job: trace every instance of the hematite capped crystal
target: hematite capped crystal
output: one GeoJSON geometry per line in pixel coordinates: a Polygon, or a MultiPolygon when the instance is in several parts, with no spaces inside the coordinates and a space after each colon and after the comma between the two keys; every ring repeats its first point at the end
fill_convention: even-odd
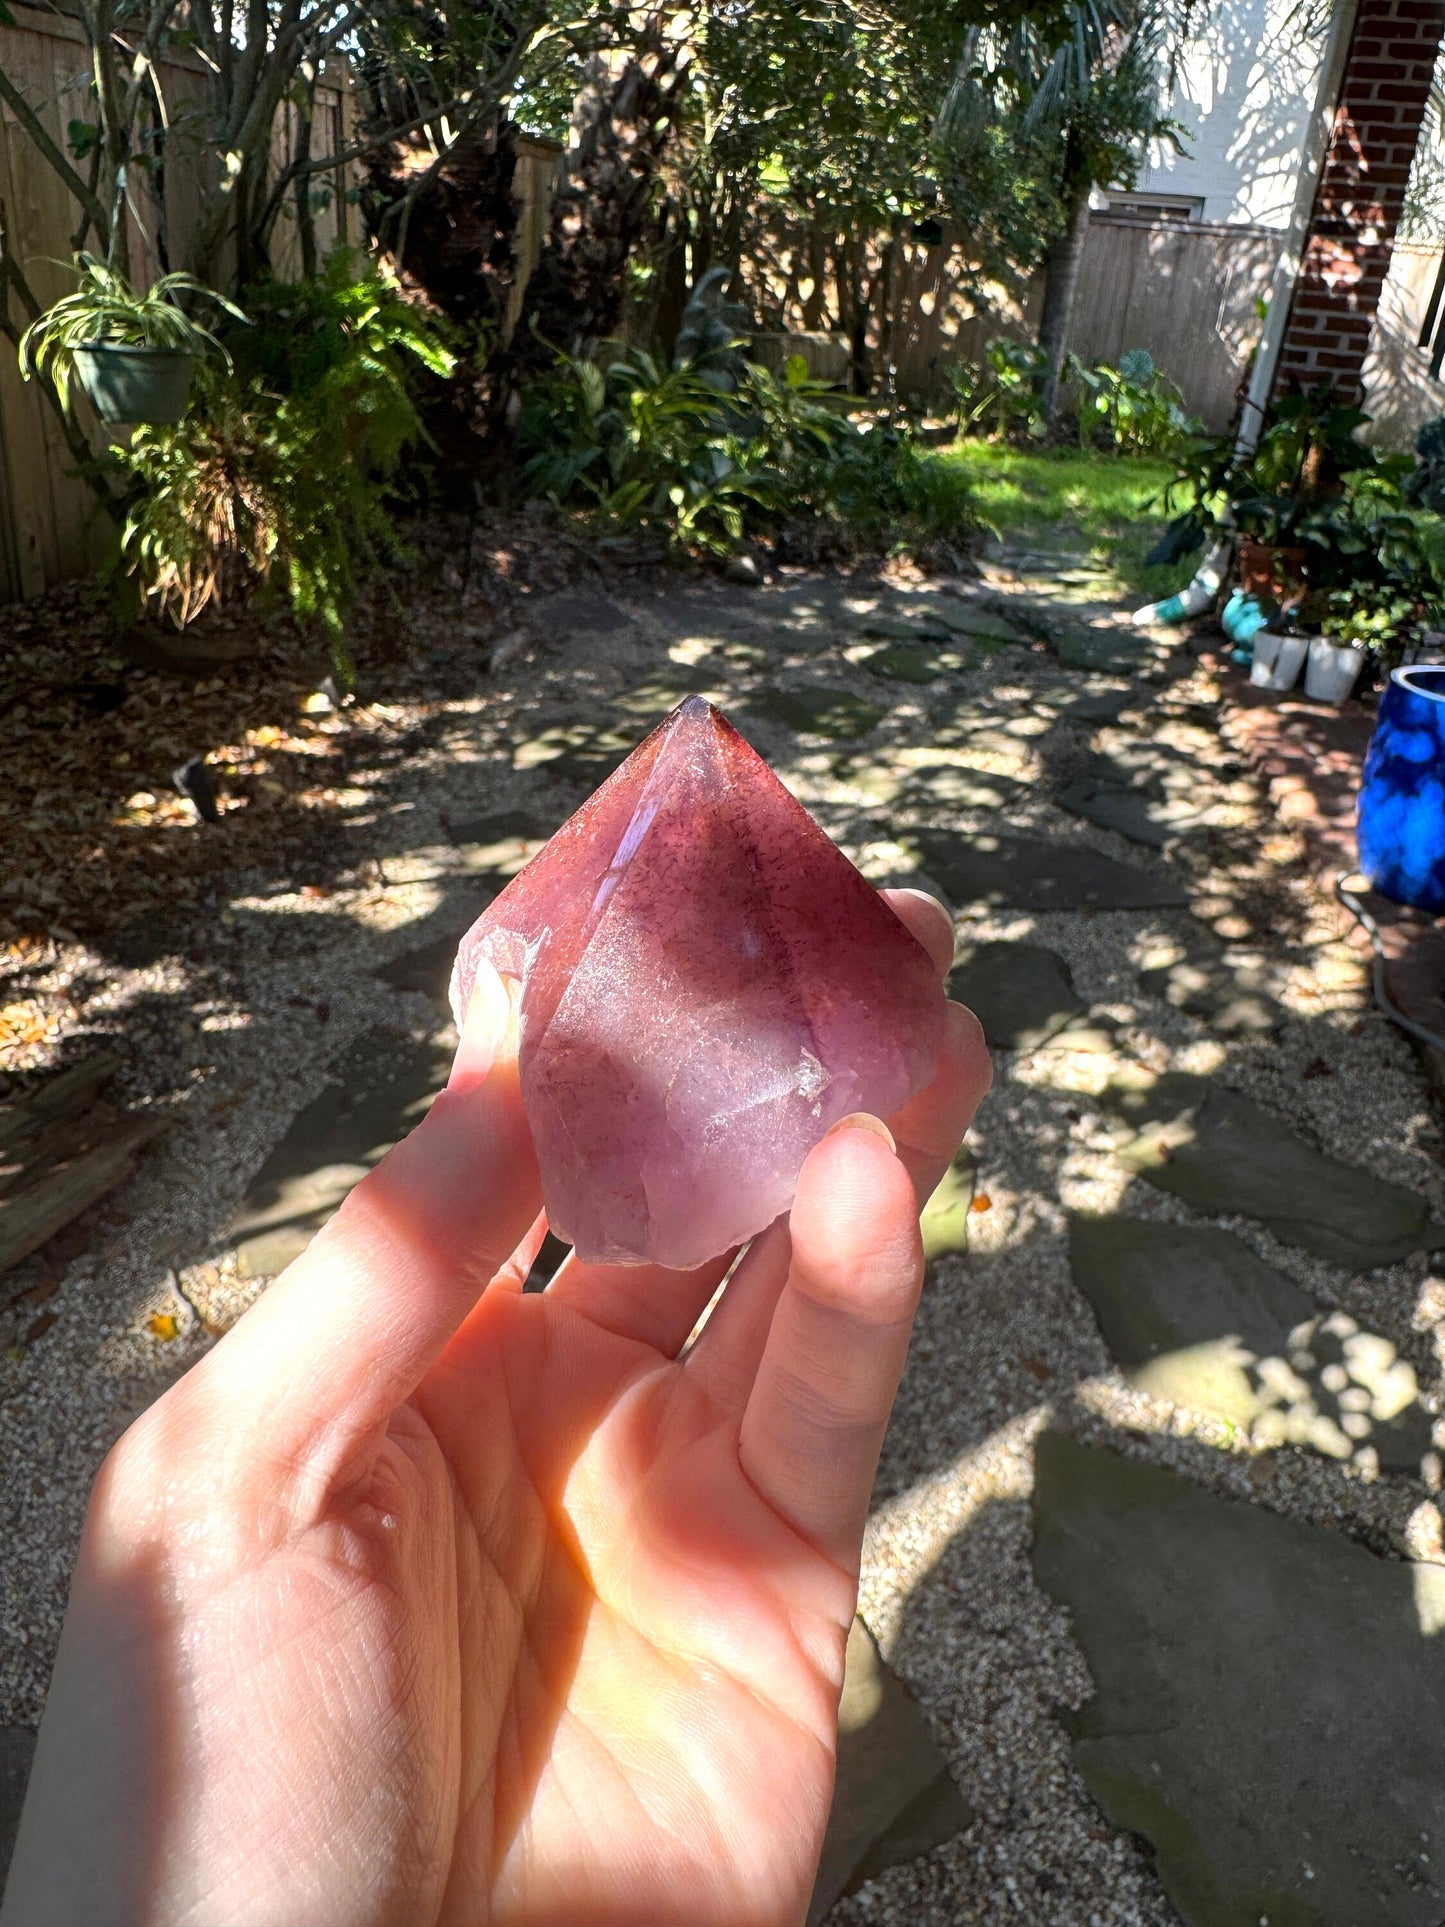
{"type": "Polygon", "coordinates": [[[482,955],[505,977],[521,980],[520,1081],[551,1228],[587,1261],[692,1267],[759,1232],[789,1205],[803,1158],[837,1120],[860,1109],[886,1117],[929,1080],[940,1035],[944,995],[930,958],[895,914],[723,717],[696,696],[676,709],[583,805],[485,911],[462,941],[452,979],[452,1003],[460,1024],[482,955]]]}

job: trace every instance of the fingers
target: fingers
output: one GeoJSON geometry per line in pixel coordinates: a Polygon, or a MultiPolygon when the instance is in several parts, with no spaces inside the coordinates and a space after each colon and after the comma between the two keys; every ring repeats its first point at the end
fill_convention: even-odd
{"type": "MultiPolygon", "coordinates": [[[[977,1019],[960,1005],[947,1004],[934,1081],[888,1120],[900,1162],[914,1184],[914,1213],[922,1209],[954,1157],[992,1078],[991,1064],[977,1019]]],[[[780,1221],[754,1243],[709,1321],[688,1366],[706,1380],[712,1398],[740,1411],[751,1389],[779,1297],[788,1276],[790,1253],[787,1223],[780,1221]]]]}
{"type": "Polygon", "coordinates": [[[913,1183],[876,1120],[860,1119],[856,1127],[839,1126],[814,1149],[803,1168],[790,1218],[791,1259],[742,1421],[739,1450],[743,1469],[763,1498],[798,1531],[848,1571],[856,1569],[877,1458],[899,1381],[922,1280],[923,1260],[913,1183]]]}
{"type": "Polygon", "coordinates": [[[953,966],[955,947],[953,918],[939,899],[924,891],[912,888],[884,889],[880,895],[930,956],[941,977],[946,977],[953,966]]]}
{"type": "Polygon", "coordinates": [[[381,1433],[398,1405],[407,1398],[490,1281],[538,1228],[540,1185],[518,1086],[515,1027],[501,980],[484,968],[469,1010],[451,1079],[421,1124],[361,1181],[313,1243],[177,1390],[213,1425],[225,1451],[242,1452],[252,1468],[258,1453],[312,1491],[332,1490],[381,1433]]]}
{"type": "Polygon", "coordinates": [[[992,1063],[978,1019],[962,1005],[946,1003],[934,1079],[888,1120],[901,1160],[914,1181],[920,1210],[954,1157],[992,1080],[992,1063]]]}
{"type": "Polygon", "coordinates": [[[615,1266],[588,1264],[569,1253],[548,1287],[549,1297],[572,1307],[596,1326],[651,1347],[669,1359],[680,1351],[735,1258],[736,1250],[730,1250],[694,1270],[679,1273],[656,1265],[615,1266]]]}

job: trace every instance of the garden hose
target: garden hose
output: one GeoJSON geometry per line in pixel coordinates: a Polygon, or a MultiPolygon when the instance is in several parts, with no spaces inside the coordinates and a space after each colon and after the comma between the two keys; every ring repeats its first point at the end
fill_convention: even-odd
{"type": "Polygon", "coordinates": [[[1200,613],[1218,596],[1229,566],[1230,546],[1229,542],[1220,542],[1211,547],[1190,583],[1177,594],[1145,606],[1134,612],[1131,621],[1136,626],[1147,626],[1154,623],[1173,624],[1200,613]]]}
{"type": "Polygon", "coordinates": [[[1362,875],[1355,873],[1340,873],[1335,886],[1336,894],[1367,934],[1374,950],[1373,987],[1377,1005],[1392,1022],[1421,1042],[1445,1053],[1445,1038],[1416,1023],[1397,1008],[1389,996],[1386,981],[1387,957],[1378,924],[1359,900],[1351,886],[1369,887],[1362,875]]]}

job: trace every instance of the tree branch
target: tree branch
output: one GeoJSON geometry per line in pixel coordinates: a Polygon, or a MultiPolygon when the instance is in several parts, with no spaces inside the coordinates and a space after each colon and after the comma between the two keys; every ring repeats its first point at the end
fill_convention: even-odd
{"type": "MultiPolygon", "coordinates": [[[[132,55],[132,74],[123,99],[124,125],[132,124],[148,69],[154,78],[158,39],[178,9],[179,0],[152,0],[152,5],[139,41],[132,55]]],[[[158,77],[154,83],[159,94],[158,77]]]]}
{"type": "Polygon", "coordinates": [[[0,66],[0,97],[12,110],[35,146],[103,235],[107,232],[106,215],[100,200],[62,153],[26,100],[0,66]]]}
{"type": "MultiPolygon", "coordinates": [[[[37,377],[40,387],[57,419],[62,434],[80,473],[103,506],[115,515],[122,511],[122,500],[107,482],[97,466],[92,447],[80,426],[62,405],[53,383],[42,375],[37,377]]],[[[0,333],[17,345],[24,330],[16,328],[11,318],[8,293],[13,288],[30,322],[37,319],[44,310],[9,246],[4,203],[0,200],[0,333]]]]}

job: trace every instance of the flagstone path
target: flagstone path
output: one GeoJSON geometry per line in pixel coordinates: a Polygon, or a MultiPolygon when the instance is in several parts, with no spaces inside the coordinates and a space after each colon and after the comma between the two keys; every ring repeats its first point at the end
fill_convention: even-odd
{"type": "Polygon", "coordinates": [[[454,1041],[444,999],[450,956],[464,926],[655,720],[693,691],[718,700],[874,882],[930,884],[953,903],[961,942],[951,988],[978,1009],[995,1056],[996,1088],[925,1221],[929,1281],[875,1496],[844,1702],[839,1787],[812,1920],[835,1926],[1021,1921],[1036,1927],[1436,1927],[1445,1914],[1445,1745],[1439,1720],[1445,1593],[1437,1398],[1445,1312],[1443,1144],[1412,1049],[1371,1007],[1360,961],[1293,832],[1220,734],[1221,688],[1178,637],[1136,635],[1086,559],[1041,547],[976,583],[860,582],[795,573],[756,587],[683,579],[661,593],[548,595],[508,634],[486,687],[448,704],[432,748],[362,799],[349,835],[370,837],[381,880],[363,895],[239,899],[230,911],[237,956],[209,993],[223,1043],[206,1095],[131,1185],[125,1239],[70,1265],[46,1336],[0,1364],[0,1854],[39,1715],[86,1483],[125,1419],[227,1327],[431,1099],[454,1041]]]}

